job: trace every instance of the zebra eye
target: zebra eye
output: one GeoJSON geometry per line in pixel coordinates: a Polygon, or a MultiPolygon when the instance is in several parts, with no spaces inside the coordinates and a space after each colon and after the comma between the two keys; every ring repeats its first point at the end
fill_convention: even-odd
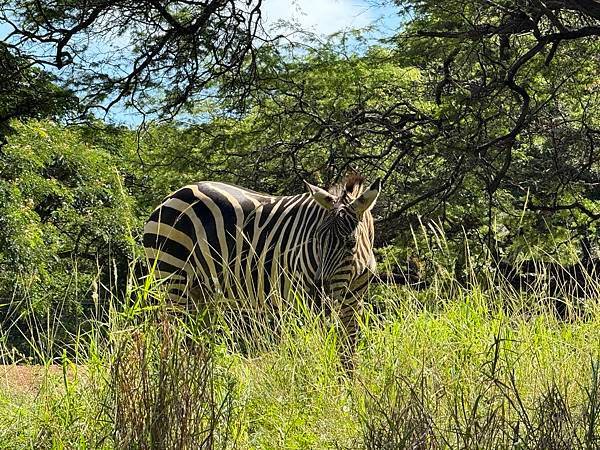
{"type": "Polygon", "coordinates": [[[357,242],[355,237],[353,236],[348,236],[345,238],[345,242],[346,246],[351,247],[355,247],[357,242]]]}

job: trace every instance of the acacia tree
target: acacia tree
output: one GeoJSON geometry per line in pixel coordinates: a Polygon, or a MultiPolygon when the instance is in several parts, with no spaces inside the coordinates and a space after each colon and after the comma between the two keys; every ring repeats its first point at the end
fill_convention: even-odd
{"type": "Polygon", "coordinates": [[[397,37],[398,43],[407,43],[417,47],[409,54],[416,59],[415,49],[422,54],[422,59],[412,61],[424,65],[437,75],[434,80],[435,101],[439,105],[460,101],[459,107],[452,110],[455,115],[447,117],[454,123],[467,119],[472,124],[468,141],[487,177],[486,188],[490,193],[496,192],[511,166],[514,149],[522,143],[522,133],[527,131],[542,134],[548,130],[543,129],[544,115],[550,115],[557,119],[551,131],[565,124],[564,115],[574,111],[573,105],[558,104],[562,93],[576,94],[582,108],[587,108],[579,124],[583,129],[591,154],[597,143],[598,134],[593,119],[594,109],[597,105],[598,39],[600,35],[600,8],[596,1],[571,1],[529,2],[465,2],[459,1],[437,2],[397,2],[416,15],[406,30],[397,37]],[[534,124],[542,129],[533,130],[529,127],[534,124]]]}
{"type": "Polygon", "coordinates": [[[177,113],[189,100],[216,93],[243,94],[244,88],[253,82],[256,41],[264,42],[266,36],[261,27],[261,0],[203,0],[193,1],[133,0],[55,0],[42,2],[37,0],[1,0],[0,5],[0,19],[12,28],[5,40],[5,45],[37,65],[54,68],[62,82],[77,93],[86,109],[108,110],[117,103],[122,102],[144,113],[152,112],[171,115],[177,113]]]}
{"type": "MultiPolygon", "coordinates": [[[[211,120],[194,127],[183,151],[158,156],[161,164],[179,168],[192,178],[200,173],[271,191],[291,192],[301,186],[300,177],[331,184],[351,167],[385,176],[387,196],[381,203],[378,235],[387,243],[398,237],[417,216],[439,220],[450,235],[461,236],[464,227],[471,238],[497,253],[525,231],[531,236],[544,236],[549,223],[581,232],[595,230],[598,218],[598,125],[599,20],[596,2],[586,0],[530,2],[444,0],[440,1],[398,1],[399,13],[410,13],[399,33],[385,44],[358,55],[344,37],[303,47],[300,58],[290,58],[288,50],[261,45],[260,2],[239,3],[228,0],[199,2],[63,1],[46,2],[5,0],[3,13],[14,29],[7,42],[36,61],[58,67],[83,96],[85,105],[107,108],[120,100],[145,110],[172,114],[189,105],[189,113],[206,112],[201,99],[217,95],[229,112],[211,110],[211,120]],[[126,64],[114,65],[114,53],[104,55],[111,39],[116,50],[132,45],[126,64]],[[194,155],[200,155],[201,168],[196,165],[194,155]],[[231,110],[241,112],[232,121],[231,110]]],[[[170,129],[174,150],[183,148],[176,131],[170,129]]]]}
{"type": "Polygon", "coordinates": [[[6,135],[10,130],[10,122],[15,119],[44,118],[54,118],[63,116],[69,112],[75,110],[77,103],[76,97],[69,91],[61,88],[55,84],[55,77],[48,73],[33,67],[27,60],[14,55],[5,44],[0,43],[0,145],[5,144],[6,135]]]}
{"type": "Polygon", "coordinates": [[[402,30],[382,47],[374,47],[359,56],[342,39],[307,48],[302,61],[270,58],[254,96],[255,108],[245,125],[254,149],[221,150],[234,161],[243,154],[263,163],[255,170],[294,174],[290,183],[293,187],[301,177],[320,177],[326,182],[334,182],[349,165],[385,176],[387,195],[379,222],[379,235],[390,243],[411,222],[410,213],[441,221],[449,235],[462,239],[464,228],[471,239],[498,256],[505,248],[518,244],[520,235],[548,242],[548,227],[579,233],[596,233],[600,209],[599,130],[600,22],[594,2],[471,2],[451,0],[443,1],[398,2],[401,13],[411,13],[402,30]]]}

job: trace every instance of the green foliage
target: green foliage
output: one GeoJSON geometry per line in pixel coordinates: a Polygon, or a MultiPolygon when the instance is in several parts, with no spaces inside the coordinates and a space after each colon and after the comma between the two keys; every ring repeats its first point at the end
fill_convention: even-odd
{"type": "MultiPolygon", "coordinates": [[[[260,83],[253,95],[250,112],[239,117],[215,109],[207,122],[182,132],[197,135],[197,145],[211,156],[190,162],[192,170],[220,179],[231,180],[256,189],[280,193],[300,192],[303,178],[331,185],[351,166],[372,178],[385,175],[385,195],[379,203],[378,244],[413,245],[411,230],[430,220],[440,224],[454,248],[463,249],[466,238],[472,250],[483,257],[518,259],[523,248],[567,262],[579,259],[577,242],[581,237],[598,235],[599,126],[598,40],[586,34],[583,6],[573,15],[560,10],[557,18],[535,6],[505,6],[483,2],[424,2],[408,3],[413,14],[395,38],[358,54],[345,34],[279,50],[265,49],[259,56],[260,83]],[[581,38],[560,35],[556,21],[583,29],[581,38]]],[[[224,102],[232,110],[236,105],[224,102]]]]}
{"type": "Polygon", "coordinates": [[[203,427],[188,442],[211,438],[243,448],[373,448],[519,445],[523,448],[597,447],[598,340],[600,336],[597,305],[578,303],[569,283],[549,276],[534,283],[534,293],[515,292],[525,277],[508,286],[495,269],[499,261],[553,263],[554,273],[571,275],[586,256],[578,244],[584,237],[598,241],[600,210],[600,104],[598,18],[587,2],[427,1],[395,3],[406,13],[401,30],[393,38],[358,49],[361,33],[341,33],[327,39],[252,48],[257,13],[220,16],[219,7],[191,34],[186,27],[203,16],[206,6],[140,9],[135,2],[101,2],[93,9],[85,2],[0,1],[11,8],[25,5],[18,30],[29,39],[48,30],[48,47],[29,47],[35,59],[74,69],[58,74],[82,92],[86,108],[125,100],[149,112],[175,113],[184,107],[186,123],[155,123],[142,130],[113,126],[97,119],[77,126],[49,122],[76,111],[78,99],[55,83],[55,78],[16,54],[17,47],[0,43],[0,140],[0,224],[0,312],[6,361],[14,360],[14,350],[48,363],[58,354],[66,368],[78,340],[90,338],[91,352],[76,362],[98,364],[102,376],[96,381],[114,395],[110,401],[85,381],[46,391],[27,407],[5,391],[0,394],[0,445],[75,447],[179,440],[178,414],[203,427]],[[226,181],[277,195],[303,192],[303,181],[332,185],[349,169],[386,181],[375,215],[381,273],[394,272],[400,265],[431,283],[422,291],[380,285],[371,291],[355,379],[344,379],[336,362],[336,328],[311,314],[286,315],[277,338],[270,334],[244,346],[260,354],[254,359],[236,352],[225,325],[209,339],[195,328],[153,317],[141,324],[115,322],[114,310],[93,324],[84,320],[109,296],[124,316],[140,313],[129,309],[125,282],[143,221],[164,196],[185,184],[202,180],[226,181]],[[103,43],[78,44],[95,35],[91,28],[70,28],[99,17],[94,27],[117,21],[106,36],[131,39],[134,58],[147,58],[147,65],[121,79],[115,77],[112,52],[93,54],[103,43]],[[562,323],[549,311],[559,303],[588,319],[562,323]],[[120,400],[122,416],[100,409],[120,400]],[[229,23],[231,34],[214,32],[219,23],[229,23]],[[194,358],[208,339],[210,352],[194,358]],[[231,44],[214,47],[219,35],[231,44]],[[208,61],[211,69],[205,73],[196,72],[208,61]],[[141,403],[154,407],[138,415],[141,403]],[[18,428],[24,416],[29,426],[18,428]]]}
{"type": "Polygon", "coordinates": [[[16,56],[4,43],[0,42],[0,142],[4,141],[4,136],[10,129],[10,121],[14,119],[24,119],[34,118],[38,119],[60,117],[75,109],[77,105],[77,99],[73,93],[58,86],[55,79],[51,74],[35,67],[31,67],[31,63],[27,59],[16,56]]]}
{"type": "MultiPolygon", "coordinates": [[[[409,11],[398,34],[385,42],[366,46],[360,32],[340,33],[323,41],[308,38],[301,44],[264,45],[252,53],[252,84],[232,74],[210,80],[210,95],[198,100],[199,88],[183,89],[193,74],[188,73],[165,90],[174,89],[164,109],[171,110],[185,104],[186,118],[196,124],[154,124],[139,133],[97,122],[77,128],[77,140],[108,152],[123,178],[124,189],[134,198],[129,207],[139,222],[167,194],[186,183],[206,179],[227,181],[274,194],[291,194],[303,191],[302,179],[332,185],[351,167],[371,178],[384,175],[386,183],[383,198],[378,202],[377,245],[396,245],[403,261],[436,239],[431,223],[443,231],[450,254],[442,257],[448,271],[468,243],[471,252],[487,258],[522,260],[524,248],[567,264],[583,257],[576,243],[583,236],[597,235],[599,158],[598,42],[584,25],[598,20],[584,5],[557,6],[544,10],[540,5],[450,1],[397,2],[400,11],[409,11]],[[415,239],[414,230],[424,227],[426,231],[415,239]],[[245,91],[243,102],[232,92],[245,91]],[[564,34],[565,26],[578,35],[564,34]]],[[[53,242],[40,244],[47,211],[55,209],[52,198],[63,199],[69,189],[46,184],[43,204],[6,216],[13,230],[22,227],[23,233],[5,241],[16,271],[64,250],[53,242]]],[[[46,76],[40,76],[34,89],[17,76],[4,92],[9,106],[18,98],[40,110],[22,114],[26,117],[57,114],[66,111],[68,102],[46,76]]],[[[78,3],[53,6],[38,5],[21,15],[33,22],[59,23],[82,6],[78,3]],[[49,14],[36,16],[36,9],[43,9],[49,14]]],[[[131,38],[138,42],[156,42],[145,33],[165,20],[186,23],[202,10],[183,8],[169,20],[169,9],[158,11],[141,33],[131,38]]],[[[110,232],[118,242],[123,231],[98,214],[90,222],[111,224],[89,232],[99,242],[108,242],[110,232]]],[[[151,109],[162,102],[153,74],[137,95],[151,109]]],[[[96,82],[108,81],[100,96],[129,90],[115,80],[98,79],[77,61],[77,68],[96,82]]],[[[77,216],[64,211],[57,215],[76,228],[67,230],[73,242],[85,227],[77,216]]],[[[119,20],[121,34],[141,12],[129,9],[119,20]]],[[[150,61],[158,74],[174,56],[167,52],[150,61]]],[[[7,202],[21,204],[26,201],[20,191],[5,187],[7,202]]],[[[101,15],[113,10],[110,4],[101,4],[96,12],[101,15]]],[[[69,66],[68,55],[59,53],[57,58],[69,66]]],[[[434,247],[420,257],[440,254],[434,247]]],[[[178,31],[173,34],[173,43],[182,41],[178,31]]],[[[66,32],[56,27],[54,38],[66,32]]],[[[17,68],[15,57],[6,63],[17,68]]],[[[140,44],[140,56],[149,49],[140,44]]],[[[72,19],[84,20],[84,13],[72,19]]],[[[235,61],[243,67],[249,62],[235,61]]]]}
{"type": "MultiPolygon", "coordinates": [[[[585,305],[586,321],[558,322],[546,303],[548,298],[543,289],[524,297],[502,282],[490,290],[477,283],[466,289],[455,282],[451,290],[436,285],[421,292],[384,286],[368,299],[371,305],[384,305],[378,310],[370,306],[362,323],[356,372],[351,376],[344,372],[337,357],[335,319],[316,315],[302,300],[282,318],[277,340],[268,326],[256,326],[261,349],[245,354],[237,350],[217,318],[210,326],[203,315],[177,310],[164,303],[161,288],[147,279],[142,287],[132,278],[126,300],[113,296],[106,318],[92,322],[71,347],[72,356],[42,359],[46,366],[2,366],[9,377],[0,389],[0,448],[121,448],[139,445],[144,448],[252,448],[343,449],[450,448],[513,448],[516,441],[523,448],[595,448],[600,438],[598,424],[600,378],[597,343],[600,336],[600,311],[596,302],[585,305]],[[19,384],[10,377],[18,372],[26,375],[19,384]]],[[[3,361],[13,361],[10,349],[2,346],[0,354],[3,361]]]]}
{"type": "Polygon", "coordinates": [[[27,123],[12,122],[14,132],[0,154],[0,295],[6,325],[20,316],[27,303],[31,303],[34,311],[43,316],[49,311],[65,309],[65,329],[81,320],[83,298],[88,298],[93,280],[116,289],[117,276],[126,277],[125,269],[132,254],[133,244],[131,240],[132,230],[139,226],[139,222],[132,214],[132,201],[123,189],[118,160],[103,149],[86,144],[77,131],[48,122],[31,121],[27,123]],[[114,273],[118,268],[124,273],[114,273]]]}
{"type": "Polygon", "coordinates": [[[1,0],[0,5],[0,21],[10,24],[10,32],[4,38],[5,44],[14,48],[29,61],[41,66],[55,68],[62,85],[67,85],[79,94],[83,110],[105,110],[120,102],[133,106],[139,111],[170,116],[177,113],[188,101],[206,96],[206,91],[218,88],[217,82],[231,87],[222,89],[229,94],[240,85],[253,83],[255,39],[265,44],[264,36],[261,32],[261,2],[249,1],[242,8],[232,0],[207,2],[198,0],[190,0],[165,3],[148,2],[141,4],[136,0],[117,2],[101,0],[92,5],[86,0],[42,2],[31,0],[1,0]]]}

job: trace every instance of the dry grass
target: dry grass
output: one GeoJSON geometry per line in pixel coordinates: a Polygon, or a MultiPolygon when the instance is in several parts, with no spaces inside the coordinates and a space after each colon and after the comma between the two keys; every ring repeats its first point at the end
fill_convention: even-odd
{"type": "Polygon", "coordinates": [[[361,330],[356,371],[351,377],[342,369],[337,351],[339,338],[335,321],[318,314],[301,301],[278,321],[276,338],[267,319],[262,319],[251,335],[241,337],[216,314],[209,320],[201,314],[176,313],[160,299],[162,294],[150,281],[143,286],[132,285],[127,304],[107,310],[104,321],[94,321],[58,359],[48,358],[44,367],[1,366],[0,376],[0,448],[125,448],[356,449],[434,449],[451,448],[600,449],[600,310],[597,296],[584,301],[572,298],[576,313],[566,321],[556,316],[547,291],[519,292],[503,282],[461,285],[445,278],[422,291],[385,286],[372,290],[361,330]]]}

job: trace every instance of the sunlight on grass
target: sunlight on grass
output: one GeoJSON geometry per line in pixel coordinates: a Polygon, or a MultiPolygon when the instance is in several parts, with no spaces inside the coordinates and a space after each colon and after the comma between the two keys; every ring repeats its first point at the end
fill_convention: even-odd
{"type": "Polygon", "coordinates": [[[599,444],[600,388],[599,364],[600,318],[595,300],[588,300],[580,316],[561,321],[544,301],[544,292],[523,294],[502,286],[487,290],[479,285],[435,284],[423,291],[387,286],[373,287],[364,317],[355,373],[351,376],[342,369],[338,355],[339,338],[335,321],[312,312],[301,297],[278,320],[276,333],[271,320],[240,335],[224,315],[189,314],[166,304],[162,290],[147,280],[144,285],[130,285],[129,301],[117,309],[114,297],[98,320],[91,320],[58,359],[38,350],[38,365],[11,365],[11,349],[4,345],[2,382],[0,386],[0,448],[225,448],[288,449],[338,448],[594,448],[599,444]],[[26,378],[19,379],[14,371],[21,370],[26,378]]]}

